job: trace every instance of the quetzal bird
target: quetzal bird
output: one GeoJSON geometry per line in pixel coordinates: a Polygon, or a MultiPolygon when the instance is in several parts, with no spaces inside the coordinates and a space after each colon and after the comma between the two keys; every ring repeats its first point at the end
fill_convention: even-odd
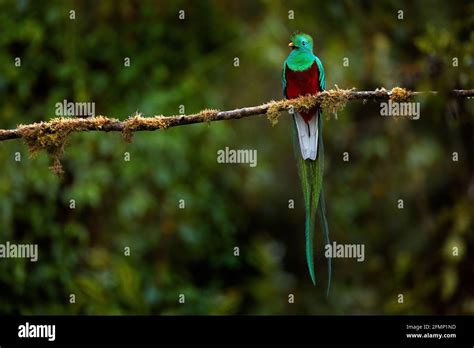
{"type": "MultiPolygon", "coordinates": [[[[315,286],[315,277],[313,251],[316,212],[318,211],[326,245],[329,244],[329,231],[326,216],[324,195],[322,186],[324,165],[324,155],[322,131],[323,125],[321,107],[316,107],[310,111],[293,113],[294,127],[294,147],[299,175],[302,184],[306,214],[305,230],[307,263],[311,279],[315,286]]],[[[289,45],[291,51],[284,63],[282,77],[284,97],[291,99],[310,94],[317,94],[325,89],[325,74],[321,61],[313,52],[313,41],[310,35],[297,32],[291,36],[289,45]]],[[[328,281],[327,294],[329,294],[331,279],[331,259],[328,257],[328,281]]]]}

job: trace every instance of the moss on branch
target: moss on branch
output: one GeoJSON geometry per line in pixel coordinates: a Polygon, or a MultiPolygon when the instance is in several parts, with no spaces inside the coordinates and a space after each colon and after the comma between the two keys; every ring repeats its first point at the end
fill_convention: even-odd
{"type": "MultiPolygon", "coordinates": [[[[88,118],[54,118],[47,122],[40,122],[27,125],[20,125],[15,129],[0,129],[0,141],[22,138],[28,147],[30,154],[34,157],[39,151],[44,151],[51,157],[52,163],[51,169],[56,175],[61,175],[63,171],[60,159],[63,154],[70,135],[74,132],[93,131],[102,131],[107,132],[114,131],[121,132],[125,141],[131,142],[134,132],[143,131],[163,130],[172,127],[190,124],[242,118],[257,115],[266,114],[272,125],[276,125],[281,111],[298,112],[308,111],[320,106],[325,114],[331,114],[335,115],[345,107],[348,101],[360,99],[365,101],[369,99],[376,100],[385,100],[389,99],[395,102],[402,102],[410,100],[417,95],[427,93],[435,94],[438,92],[414,92],[398,87],[388,90],[381,88],[374,91],[357,91],[353,89],[339,89],[337,84],[334,89],[324,91],[316,95],[308,95],[289,100],[285,99],[271,102],[257,106],[247,107],[226,111],[221,111],[213,109],[205,109],[196,114],[168,116],[159,115],[151,117],[144,117],[140,114],[136,114],[122,121],[104,116],[99,116],[88,118]]],[[[468,90],[454,90],[450,92],[450,97],[461,98],[470,98],[474,96],[474,89],[468,90]]]]}

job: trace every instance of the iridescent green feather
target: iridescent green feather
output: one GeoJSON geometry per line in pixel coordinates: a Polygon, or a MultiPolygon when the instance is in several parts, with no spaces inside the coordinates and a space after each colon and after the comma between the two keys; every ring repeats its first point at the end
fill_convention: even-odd
{"type": "MultiPolygon", "coordinates": [[[[297,160],[298,171],[303,191],[305,206],[306,217],[305,226],[306,254],[308,268],[312,282],[315,286],[314,255],[314,233],[316,228],[315,224],[316,218],[316,213],[319,212],[325,243],[329,244],[329,231],[326,217],[325,204],[322,186],[324,167],[324,155],[322,125],[323,122],[320,111],[318,111],[318,130],[319,134],[318,141],[318,153],[316,161],[310,160],[303,160],[300,153],[298,137],[296,126],[293,127],[294,149],[297,160]]],[[[331,278],[331,259],[328,259],[328,282],[327,295],[329,293],[331,278]]]]}
{"type": "MultiPolygon", "coordinates": [[[[318,153],[315,161],[311,160],[303,160],[301,155],[297,127],[295,123],[293,128],[294,148],[300,180],[303,191],[306,214],[305,231],[307,264],[312,282],[315,284],[314,257],[314,250],[313,252],[316,212],[320,213],[319,215],[325,243],[329,245],[329,230],[326,215],[325,199],[322,184],[324,169],[324,158],[323,135],[322,129],[323,125],[321,109],[317,111],[318,123],[318,153]]],[[[294,71],[303,71],[307,69],[316,61],[319,72],[319,84],[321,90],[325,90],[325,74],[323,66],[319,58],[313,54],[313,40],[309,35],[302,33],[296,33],[291,36],[291,41],[296,46],[300,48],[306,44],[306,49],[301,49],[293,50],[283,64],[282,75],[283,93],[287,98],[286,91],[287,82],[286,79],[286,71],[287,66],[294,71]]],[[[328,280],[327,295],[329,295],[332,268],[330,257],[327,261],[328,271],[328,280]]]]}
{"type": "MultiPolygon", "coordinates": [[[[322,184],[321,185],[319,199],[318,212],[319,214],[321,227],[323,231],[324,240],[325,244],[330,244],[329,233],[329,229],[326,214],[326,207],[324,191],[322,184]]],[[[319,126],[319,130],[318,149],[319,171],[321,174],[321,181],[324,171],[324,148],[322,132],[323,125],[322,118],[320,112],[319,126]]],[[[328,279],[327,292],[327,296],[329,296],[332,274],[332,259],[328,257],[327,262],[328,279]]]]}

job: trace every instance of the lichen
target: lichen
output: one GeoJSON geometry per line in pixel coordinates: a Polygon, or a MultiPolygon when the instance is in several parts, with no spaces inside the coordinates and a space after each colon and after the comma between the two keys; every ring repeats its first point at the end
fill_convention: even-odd
{"type": "Polygon", "coordinates": [[[390,100],[392,100],[394,102],[405,102],[410,100],[411,98],[411,93],[405,89],[403,88],[397,87],[395,87],[391,90],[390,95],[390,100]]]}
{"type": "Polygon", "coordinates": [[[375,91],[374,91],[377,98],[386,98],[386,97],[388,93],[388,91],[383,87],[379,88],[376,88],[375,91]]]}
{"type": "Polygon", "coordinates": [[[335,89],[327,90],[315,95],[307,95],[292,99],[287,99],[279,101],[272,101],[268,103],[267,116],[268,120],[271,122],[272,126],[276,125],[278,122],[280,111],[285,110],[290,110],[296,112],[302,112],[311,110],[319,105],[326,114],[333,114],[337,117],[337,112],[343,109],[350,97],[350,93],[356,88],[348,89],[339,89],[337,85],[335,85],[335,89]]]}
{"type": "Polygon", "coordinates": [[[200,111],[199,115],[200,115],[203,117],[204,121],[208,123],[208,124],[216,117],[219,112],[219,110],[215,109],[205,109],[201,111],[200,111]]]}
{"type": "Polygon", "coordinates": [[[270,122],[272,126],[274,126],[278,123],[279,119],[280,105],[278,102],[271,100],[268,104],[267,114],[267,118],[270,122]]]}
{"type": "Polygon", "coordinates": [[[122,135],[124,139],[127,143],[131,143],[133,136],[133,132],[138,130],[147,129],[166,129],[169,125],[171,117],[166,117],[162,115],[157,115],[153,117],[143,117],[141,113],[136,113],[135,115],[130,117],[123,122],[122,135]]]}
{"type": "Polygon", "coordinates": [[[103,125],[118,121],[115,119],[111,119],[101,116],[90,118],[56,118],[52,119],[48,122],[35,123],[31,125],[18,125],[18,131],[28,148],[31,156],[36,156],[40,151],[44,151],[48,154],[52,161],[52,165],[50,168],[54,174],[60,176],[64,173],[60,159],[64,153],[64,148],[68,140],[70,134],[75,131],[80,131],[92,128],[102,129],[103,125]]]}
{"type": "Polygon", "coordinates": [[[35,156],[42,150],[46,151],[52,160],[53,165],[49,168],[53,171],[53,173],[59,176],[63,173],[63,171],[60,159],[64,152],[64,147],[67,142],[69,134],[72,132],[71,128],[67,123],[63,123],[63,119],[54,119],[49,122],[43,122],[28,126],[19,125],[18,130],[28,147],[31,156],[35,156]]]}
{"type": "Polygon", "coordinates": [[[314,95],[307,95],[292,99],[286,99],[278,101],[273,100],[266,104],[267,108],[267,118],[274,127],[278,123],[280,112],[284,110],[288,111],[291,113],[308,111],[314,108],[318,103],[318,96],[314,95]]]}
{"type": "Polygon", "coordinates": [[[321,93],[321,102],[320,102],[323,113],[329,114],[333,114],[337,120],[337,113],[344,109],[350,96],[350,93],[355,90],[355,88],[349,89],[340,89],[336,84],[334,89],[328,90],[321,93]]]}

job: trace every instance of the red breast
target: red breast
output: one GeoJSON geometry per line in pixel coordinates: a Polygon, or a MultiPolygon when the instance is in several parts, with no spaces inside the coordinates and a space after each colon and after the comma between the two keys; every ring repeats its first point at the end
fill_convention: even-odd
{"type": "MultiPolygon", "coordinates": [[[[308,69],[303,71],[292,71],[287,65],[285,70],[286,86],[285,94],[288,99],[293,99],[303,95],[311,94],[315,94],[321,91],[319,83],[319,70],[316,62],[314,62],[312,66],[308,69]]],[[[308,123],[315,114],[315,109],[307,112],[302,112],[300,113],[304,120],[308,123]]]]}

